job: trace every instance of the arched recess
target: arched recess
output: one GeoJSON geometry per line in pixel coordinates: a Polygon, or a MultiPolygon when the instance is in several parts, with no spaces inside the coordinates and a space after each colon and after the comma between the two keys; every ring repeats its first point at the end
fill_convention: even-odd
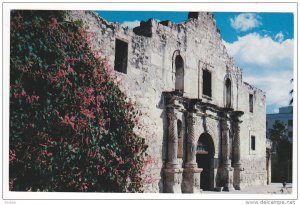
{"type": "Polygon", "coordinates": [[[232,87],[233,89],[232,82],[230,75],[226,75],[224,79],[224,107],[228,108],[232,108],[233,96],[233,94],[232,87]]]}
{"type": "Polygon", "coordinates": [[[213,190],[214,188],[214,175],[215,177],[214,170],[214,163],[215,147],[213,141],[213,140],[210,134],[206,132],[205,132],[200,135],[200,136],[197,143],[196,162],[197,160],[198,167],[204,169],[201,173],[200,186],[201,189],[206,190],[213,190]]]}
{"type": "Polygon", "coordinates": [[[178,146],[177,157],[178,159],[182,159],[183,157],[183,134],[184,136],[183,131],[183,126],[181,120],[177,120],[177,130],[178,134],[177,132],[178,140],[178,146]]]}
{"type": "Polygon", "coordinates": [[[177,92],[182,93],[184,92],[184,62],[179,50],[176,50],[173,55],[173,71],[175,74],[175,91],[179,91],[177,92]]]}
{"type": "Polygon", "coordinates": [[[225,81],[225,104],[226,108],[231,108],[232,106],[231,98],[232,94],[232,90],[231,81],[228,77],[225,81]]]}

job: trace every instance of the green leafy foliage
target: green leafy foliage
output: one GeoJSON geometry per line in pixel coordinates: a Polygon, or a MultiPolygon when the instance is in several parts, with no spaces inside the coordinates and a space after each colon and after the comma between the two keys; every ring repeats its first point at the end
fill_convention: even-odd
{"type": "Polygon", "coordinates": [[[118,88],[118,81],[109,65],[90,49],[89,42],[92,34],[80,29],[81,22],[71,22],[64,20],[68,12],[52,11],[12,11],[11,15],[10,78],[10,129],[9,178],[11,191],[69,191],[126,192],[143,192],[141,173],[145,160],[147,146],[144,139],[133,131],[134,127],[138,127],[139,112],[135,110],[134,105],[118,88]]]}
{"type": "Polygon", "coordinates": [[[269,138],[271,139],[274,146],[273,147],[277,153],[277,154],[281,161],[290,160],[292,159],[292,143],[288,140],[288,136],[287,135],[288,131],[286,128],[286,127],[281,121],[277,120],[276,120],[271,129],[269,129],[269,138]]]}
{"type": "Polygon", "coordinates": [[[274,123],[272,128],[270,129],[269,130],[269,136],[273,143],[276,143],[274,144],[278,145],[278,143],[282,140],[287,138],[287,130],[285,126],[281,121],[277,120],[274,123]]]}
{"type": "Polygon", "coordinates": [[[282,121],[276,120],[271,129],[269,129],[269,137],[272,141],[273,145],[272,147],[273,151],[272,161],[273,160],[272,168],[274,172],[272,174],[272,181],[277,182],[281,182],[285,181],[287,182],[291,182],[292,171],[293,151],[293,144],[288,140],[288,136],[287,135],[288,131],[282,121]]]}

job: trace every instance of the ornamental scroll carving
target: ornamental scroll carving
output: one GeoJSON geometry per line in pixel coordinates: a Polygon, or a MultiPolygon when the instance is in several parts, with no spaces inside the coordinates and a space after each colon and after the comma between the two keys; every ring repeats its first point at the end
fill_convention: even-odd
{"type": "Polygon", "coordinates": [[[187,141],[190,143],[194,143],[195,141],[195,130],[196,118],[194,114],[189,114],[188,119],[187,117],[188,130],[188,134],[187,141]]]}
{"type": "Polygon", "coordinates": [[[232,116],[233,122],[233,133],[234,137],[233,142],[234,148],[233,152],[234,156],[234,163],[237,167],[240,163],[240,125],[241,121],[239,121],[239,116],[243,114],[239,112],[237,112],[232,116]]]}
{"type": "MultiPolygon", "coordinates": [[[[228,167],[230,164],[229,157],[230,159],[230,144],[229,133],[229,129],[228,125],[227,118],[222,118],[220,121],[221,127],[222,139],[222,155],[223,165],[224,163],[225,167],[228,167]]],[[[225,117],[226,115],[225,116],[223,115],[222,117],[225,117]]]]}
{"type": "Polygon", "coordinates": [[[221,126],[222,131],[228,131],[229,129],[228,124],[226,119],[222,119],[220,120],[221,126]]]}
{"type": "Polygon", "coordinates": [[[168,141],[171,142],[176,142],[177,138],[177,126],[176,121],[177,117],[175,112],[174,109],[175,108],[170,108],[168,109],[167,109],[168,125],[168,141]]]}
{"type": "Polygon", "coordinates": [[[240,144],[240,126],[238,122],[234,122],[233,126],[234,142],[234,146],[238,146],[239,148],[240,144]]]}
{"type": "Polygon", "coordinates": [[[194,182],[194,186],[198,188],[200,188],[200,181],[198,177],[195,177],[194,182]]]}

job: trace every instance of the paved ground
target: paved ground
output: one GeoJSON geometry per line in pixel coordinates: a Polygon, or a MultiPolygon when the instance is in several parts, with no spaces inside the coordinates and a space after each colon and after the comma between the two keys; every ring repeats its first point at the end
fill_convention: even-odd
{"type": "Polygon", "coordinates": [[[214,194],[218,193],[223,194],[291,194],[292,192],[292,184],[287,184],[285,188],[282,187],[284,186],[280,183],[272,183],[269,185],[263,186],[259,186],[245,187],[244,189],[240,190],[236,190],[229,192],[224,191],[220,192],[210,191],[204,191],[201,193],[206,194],[214,194]]]}

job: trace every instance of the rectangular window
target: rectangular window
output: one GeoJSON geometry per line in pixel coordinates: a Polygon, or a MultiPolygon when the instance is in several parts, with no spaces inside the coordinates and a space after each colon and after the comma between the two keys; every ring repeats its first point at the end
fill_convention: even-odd
{"type": "Polygon", "coordinates": [[[288,136],[289,138],[293,138],[293,133],[292,132],[288,132],[288,136]]]}
{"type": "Polygon", "coordinates": [[[212,97],[212,91],[211,87],[212,89],[211,82],[211,72],[210,72],[207,70],[203,70],[203,95],[205,95],[211,97],[212,97]]]}
{"type": "Polygon", "coordinates": [[[249,94],[249,112],[253,113],[253,94],[249,94]]]}
{"type": "Polygon", "coordinates": [[[288,126],[293,126],[293,120],[288,120],[288,126]]]}
{"type": "Polygon", "coordinates": [[[114,70],[118,71],[126,74],[127,73],[127,69],[128,51],[128,43],[125,42],[118,39],[116,39],[115,46],[115,55],[114,70]]]}
{"type": "Polygon", "coordinates": [[[251,150],[255,150],[255,136],[251,136],[251,150]]]}

